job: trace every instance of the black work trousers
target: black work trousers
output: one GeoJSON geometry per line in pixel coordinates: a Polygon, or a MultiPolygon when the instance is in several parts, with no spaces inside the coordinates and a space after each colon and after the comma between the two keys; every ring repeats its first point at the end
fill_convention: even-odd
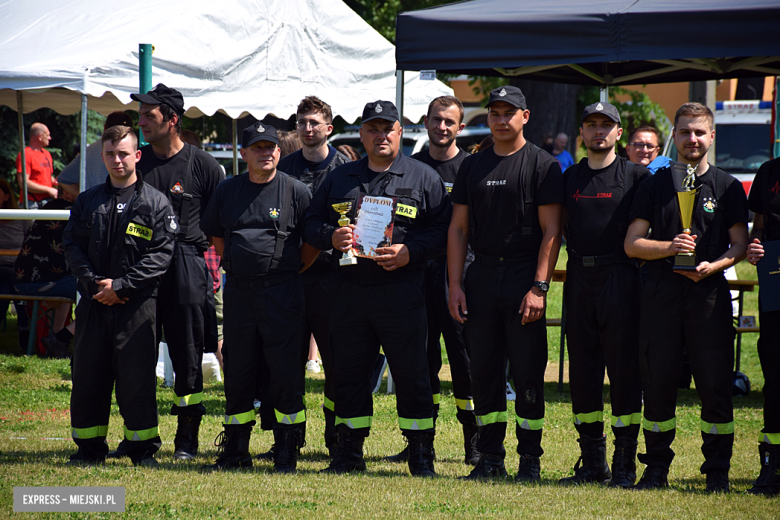
{"type": "Polygon", "coordinates": [[[641,421],[641,390],[638,361],[640,275],[636,264],[620,263],[584,268],[581,260],[569,257],[564,294],[566,309],[566,335],[569,358],[569,376],[575,427],[582,438],[594,439],[602,437],[604,429],[603,406],[602,398],[605,366],[609,377],[612,423],[612,430],[616,439],[637,440],[641,421]]]}
{"type": "Polygon", "coordinates": [[[515,402],[517,447],[518,454],[537,456],[543,455],[541,444],[544,415],[544,377],[547,361],[547,338],[545,318],[522,325],[522,317],[518,312],[523,299],[533,285],[537,262],[535,257],[519,262],[510,262],[478,256],[466,272],[465,289],[468,316],[464,331],[470,358],[475,411],[480,434],[477,449],[482,453],[505,457],[504,443],[507,426],[505,372],[508,357],[517,395],[515,402]]]}
{"type": "Polygon", "coordinates": [[[335,403],[336,425],[344,424],[358,436],[368,436],[373,416],[373,405],[370,384],[372,370],[381,345],[383,349],[396,386],[397,408],[400,429],[405,436],[433,431],[433,403],[426,357],[426,325],[425,302],[422,272],[418,278],[386,284],[366,285],[351,281],[343,281],[339,286],[331,318],[333,358],[336,371],[336,399],[335,403]]]}
{"type": "MultiPolygon", "coordinates": [[[[206,305],[207,291],[212,290],[210,279],[203,254],[196,246],[177,242],[169,269],[163,277],[158,293],[157,322],[157,333],[167,343],[175,377],[174,391],[175,401],[171,409],[171,415],[200,416],[205,415],[205,408],[202,403],[203,393],[202,358],[206,341],[206,323],[205,312],[213,312],[213,308],[206,305]]],[[[209,317],[216,323],[216,315],[209,317]]]]}
{"type": "Polygon", "coordinates": [[[158,416],[156,396],[156,378],[157,348],[155,332],[155,298],[151,297],[129,298],[126,303],[108,306],[89,298],[81,298],[76,310],[76,325],[72,374],[71,419],[74,442],[90,456],[104,457],[108,450],[106,439],[112,400],[112,391],[116,384],[116,400],[125,424],[125,436],[128,453],[132,459],[136,454],[153,454],[162,446],[158,430],[158,416]]]}
{"type": "Polygon", "coordinates": [[[434,398],[434,409],[438,416],[441,387],[439,377],[439,372],[442,366],[441,347],[441,338],[443,337],[449,361],[453,387],[453,392],[456,402],[456,417],[461,424],[475,424],[471,386],[471,374],[470,361],[463,335],[463,325],[452,318],[448,306],[449,292],[446,255],[431,262],[425,272],[425,290],[428,331],[427,336],[427,356],[430,382],[434,398]]]}
{"type": "Polygon", "coordinates": [[[305,423],[305,409],[303,400],[304,382],[300,368],[301,334],[304,318],[304,301],[302,284],[298,273],[274,277],[236,278],[228,274],[224,291],[223,352],[226,406],[225,425],[255,425],[253,402],[261,367],[268,367],[261,372],[269,379],[262,384],[271,402],[264,402],[261,408],[274,411],[273,428],[291,428],[305,423]]]}
{"type": "Polygon", "coordinates": [[[686,348],[696,389],[702,403],[701,419],[702,451],[705,461],[701,467],[702,474],[712,470],[729,470],[734,436],[732,396],[732,375],[734,359],[734,335],[731,300],[728,284],[722,273],[717,273],[697,282],[667,270],[651,268],[641,297],[639,362],[644,400],[644,417],[643,426],[647,452],[639,456],[640,461],[650,466],[669,468],[674,456],[671,445],[675,436],[676,424],[675,416],[677,388],[682,368],[683,347],[686,348]]]}
{"type": "MultiPolygon", "coordinates": [[[[763,434],[774,434],[771,444],[780,444],[780,311],[766,312],[759,311],[760,337],[758,341],[758,352],[765,381],[763,386],[764,404],[764,423],[763,434]]],[[[762,442],[766,440],[762,434],[762,442]]]]}
{"type": "Polygon", "coordinates": [[[303,329],[303,349],[304,367],[308,356],[309,342],[310,336],[314,336],[321,358],[325,376],[324,399],[323,411],[325,419],[325,427],[324,436],[327,447],[336,442],[335,421],[335,375],[331,343],[330,326],[330,316],[334,309],[335,297],[339,282],[338,273],[329,265],[316,262],[302,274],[303,287],[305,298],[305,325],[303,329]]]}

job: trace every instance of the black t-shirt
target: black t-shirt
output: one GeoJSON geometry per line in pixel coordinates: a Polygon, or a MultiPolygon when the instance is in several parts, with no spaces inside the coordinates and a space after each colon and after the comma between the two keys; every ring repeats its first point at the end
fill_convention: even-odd
{"type": "Polygon", "coordinates": [[[321,163],[320,161],[310,161],[305,158],[306,157],[301,157],[301,160],[305,168],[306,169],[310,171],[316,171],[321,163]]]}
{"type": "MultiPolygon", "coordinates": [[[[453,203],[469,205],[469,193],[472,199],[469,209],[475,227],[472,247],[477,254],[493,256],[513,256],[525,251],[539,250],[542,235],[537,216],[533,216],[531,243],[521,245],[522,233],[525,193],[520,181],[520,170],[525,175],[532,174],[533,165],[527,165],[528,151],[532,145],[528,143],[519,151],[507,157],[496,155],[493,147],[465,158],[456,177],[451,196],[453,203]]],[[[558,161],[545,151],[539,149],[536,165],[536,188],[532,210],[536,213],[538,206],[563,202],[563,176],[558,161]]]]}
{"type": "Polygon", "coordinates": [[[127,204],[131,201],[136,189],[136,183],[122,188],[113,187],[108,180],[107,191],[113,195],[109,206],[110,209],[107,216],[107,233],[108,241],[102,249],[103,265],[110,265],[111,249],[114,244],[120,228],[120,223],[124,214],[127,204]]]}
{"type": "MultiPolygon", "coordinates": [[[[718,183],[721,191],[725,186],[725,191],[721,200],[717,200],[713,173],[716,168],[710,164],[708,171],[696,178],[696,183],[701,189],[695,201],[691,227],[693,235],[697,235],[697,261],[714,261],[726,251],[730,244],[729,229],[738,223],[748,223],[747,200],[741,183],[731,176],[721,170],[718,171],[718,183]],[[712,229],[717,211],[721,212],[719,229],[712,229]],[[710,243],[712,238],[716,239],[715,253],[710,255],[710,243]]],[[[655,240],[670,241],[683,230],[679,214],[679,204],[672,178],[672,169],[667,167],[659,170],[640,185],[633,200],[630,212],[630,221],[638,218],[648,221],[652,230],[651,238],[655,240]]],[[[673,261],[670,257],[649,262],[650,266],[661,265],[671,270],[673,261]]]]}
{"type": "Polygon", "coordinates": [[[749,209],[757,214],[762,214],[764,218],[765,240],[780,240],[780,158],[766,162],[760,167],[753,181],[748,200],[749,209]]]}
{"type": "Polygon", "coordinates": [[[621,220],[627,227],[629,210],[638,186],[652,174],[641,165],[632,165],[633,179],[632,186],[628,193],[624,193],[627,160],[618,156],[609,166],[596,170],[591,169],[586,158],[564,171],[564,184],[565,188],[564,207],[568,215],[567,234],[567,247],[570,252],[582,256],[596,256],[616,253],[624,254],[623,244],[626,232],[625,228],[620,228],[621,220]]]}
{"type": "Polygon", "coordinates": [[[413,158],[422,162],[432,167],[439,174],[443,181],[448,192],[451,193],[459,169],[464,159],[468,157],[468,153],[460,149],[457,155],[451,159],[444,161],[439,161],[431,157],[429,149],[426,149],[411,156],[413,158]]]}
{"type": "Polygon", "coordinates": [[[282,259],[275,273],[297,272],[300,268],[299,249],[303,240],[304,218],[309,206],[311,196],[307,187],[297,180],[278,171],[270,183],[260,184],[251,182],[248,173],[227,180],[219,185],[203,216],[201,227],[207,235],[226,239],[223,265],[230,274],[243,278],[255,278],[269,274],[270,264],[274,253],[280,216],[284,186],[281,179],[294,183],[294,187],[288,217],[287,237],[284,243],[282,259]]]}
{"type": "Polygon", "coordinates": [[[179,153],[168,159],[159,159],[154,153],[150,144],[142,148],[142,156],[137,166],[139,171],[144,173],[143,180],[166,195],[182,225],[184,221],[181,215],[185,180],[185,173],[191,152],[195,154],[192,163],[192,182],[191,193],[193,198],[190,203],[186,237],[177,240],[201,246],[205,252],[208,247],[207,239],[199,227],[200,220],[216,187],[224,178],[224,174],[220,166],[211,155],[186,143],[184,147],[179,153]]]}

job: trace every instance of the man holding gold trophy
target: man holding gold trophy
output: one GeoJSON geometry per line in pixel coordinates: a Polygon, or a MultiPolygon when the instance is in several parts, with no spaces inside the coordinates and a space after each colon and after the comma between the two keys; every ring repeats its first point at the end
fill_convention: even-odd
{"type": "Polygon", "coordinates": [[[364,471],[363,444],[370,431],[373,405],[370,384],[371,369],[382,345],[396,385],[399,426],[409,445],[409,469],[412,475],[433,476],[434,410],[426,357],[426,317],[423,275],[428,261],[444,253],[451,208],[449,197],[441,179],[431,167],[401,154],[402,129],[396,107],[390,101],[376,101],[365,105],[360,133],[367,157],[335,168],[315,192],[306,220],[306,239],[312,246],[324,250],[332,248],[331,265],[339,270],[341,282],[332,299],[331,335],[336,380],[335,419],[338,442],[332,461],[326,472],[341,473],[364,471]]]}
{"type": "Polygon", "coordinates": [[[697,103],[685,103],[676,112],[673,136],[680,162],[661,170],[640,185],[632,204],[625,248],[628,257],[646,259],[649,268],[648,279],[641,295],[639,361],[644,401],[643,428],[647,452],[638,456],[647,467],[635,489],[659,488],[668,486],[667,476],[674,454],[671,447],[676,431],[675,411],[677,386],[682,366],[683,345],[687,350],[698,395],[702,402],[701,422],[702,450],[705,460],[701,467],[708,492],[729,492],[728,474],[734,437],[732,394],[732,375],[734,354],[731,300],[724,270],[745,258],[748,240],[746,196],[740,182],[707,162],[708,151],[715,136],[713,114],[707,107],[697,103]]]}

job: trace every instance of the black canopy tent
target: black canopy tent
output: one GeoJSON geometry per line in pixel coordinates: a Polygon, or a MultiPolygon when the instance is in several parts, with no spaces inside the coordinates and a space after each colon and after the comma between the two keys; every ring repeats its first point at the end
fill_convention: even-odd
{"type": "Polygon", "coordinates": [[[731,0],[696,0],[685,2],[665,0],[602,0],[598,1],[562,0],[543,2],[524,0],[468,0],[462,2],[398,15],[396,22],[396,60],[398,70],[427,70],[489,76],[526,76],[531,79],[563,83],[604,86],[644,83],[657,83],[780,75],[780,0],[748,0],[738,3],[731,0]]]}

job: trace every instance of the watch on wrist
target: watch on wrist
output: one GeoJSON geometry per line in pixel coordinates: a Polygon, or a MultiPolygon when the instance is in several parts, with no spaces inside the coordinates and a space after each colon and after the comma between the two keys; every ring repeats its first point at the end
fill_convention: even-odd
{"type": "Polygon", "coordinates": [[[534,283],[534,287],[538,288],[542,293],[546,294],[549,290],[549,283],[545,281],[535,281],[534,283]]]}

